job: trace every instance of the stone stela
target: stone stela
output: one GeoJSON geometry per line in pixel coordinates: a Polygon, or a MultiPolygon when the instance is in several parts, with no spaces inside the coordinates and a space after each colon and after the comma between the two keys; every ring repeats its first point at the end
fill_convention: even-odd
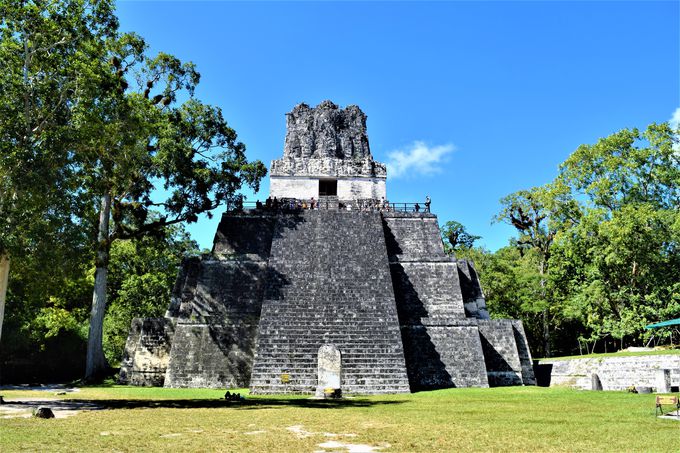
{"type": "Polygon", "coordinates": [[[396,393],[452,387],[479,387],[535,384],[531,356],[520,320],[491,320],[473,263],[445,255],[436,216],[429,212],[396,212],[392,210],[336,209],[346,205],[362,206],[366,200],[378,202],[386,195],[386,165],[373,160],[369,145],[365,114],[356,106],[341,108],[327,100],[314,108],[302,103],[286,115],[287,131],[283,157],[270,163],[270,198],[324,201],[327,209],[283,209],[259,208],[224,213],[215,235],[212,253],[183,260],[165,318],[133,319],[120,375],[121,383],[175,387],[249,388],[253,394],[295,393],[314,394],[333,388],[345,394],[396,393]]]}
{"type": "Polygon", "coordinates": [[[341,354],[337,347],[333,345],[322,345],[318,351],[318,382],[316,392],[316,396],[323,396],[326,389],[336,390],[341,388],[341,354]]]}

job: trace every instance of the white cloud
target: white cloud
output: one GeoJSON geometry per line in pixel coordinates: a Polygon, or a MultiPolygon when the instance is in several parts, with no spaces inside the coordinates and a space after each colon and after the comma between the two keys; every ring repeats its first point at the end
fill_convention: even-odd
{"type": "Polygon", "coordinates": [[[676,128],[680,126],[680,107],[678,107],[674,112],[672,115],[671,119],[669,120],[671,127],[675,129],[676,128]]]}
{"type": "Polygon", "coordinates": [[[429,175],[441,172],[441,163],[445,161],[448,155],[456,149],[453,144],[448,144],[436,146],[428,146],[425,142],[419,141],[415,141],[405,149],[399,149],[387,153],[388,158],[387,165],[389,178],[396,178],[408,175],[429,175]]]}
{"type": "MultiPolygon", "coordinates": [[[[670,125],[673,129],[677,129],[680,125],[680,106],[674,112],[670,120],[669,121],[670,125]]],[[[676,136],[677,141],[674,143],[672,148],[675,152],[676,156],[680,153],[680,137],[676,136]]]]}

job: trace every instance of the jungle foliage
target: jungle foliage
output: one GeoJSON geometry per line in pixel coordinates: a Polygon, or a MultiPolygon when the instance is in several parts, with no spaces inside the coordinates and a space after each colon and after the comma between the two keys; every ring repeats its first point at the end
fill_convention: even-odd
{"type": "MultiPolygon", "coordinates": [[[[85,314],[89,313],[85,376],[91,380],[109,371],[105,352],[120,351],[120,340],[108,344],[104,334],[105,320],[129,318],[117,316],[127,305],[114,306],[115,316],[109,313],[117,293],[114,254],[123,252],[118,247],[152,247],[150,241],[159,244],[183,233],[175,226],[196,221],[201,213],[209,213],[221,204],[239,200],[243,184],[256,190],[266,170],[262,162],[246,160],[245,148],[218,108],[199,101],[194,94],[201,77],[194,65],[165,53],[150,56],[145,39],[133,33],[120,33],[112,1],[72,0],[60,1],[29,0],[24,2],[0,1],[0,218],[0,263],[5,271],[11,262],[8,298],[8,326],[33,332],[21,339],[45,340],[64,330],[74,332],[85,314]],[[91,305],[82,301],[87,288],[91,294],[91,305]],[[14,323],[22,310],[25,322],[14,323]],[[32,330],[39,321],[43,329],[32,330]]],[[[162,272],[176,268],[178,250],[167,244],[157,252],[169,255],[162,272]]],[[[138,296],[155,297],[165,291],[166,275],[144,288],[155,293],[138,296]]],[[[2,341],[11,345],[2,354],[13,354],[17,336],[2,341]]],[[[6,287],[0,282],[0,325],[6,287]]],[[[143,267],[154,265],[153,255],[148,255],[143,267]]],[[[139,312],[155,312],[140,302],[139,312]]],[[[145,253],[126,257],[141,259],[145,253]]],[[[129,293],[125,286],[119,296],[129,293]]]]}
{"type": "MultiPolygon", "coordinates": [[[[478,266],[492,316],[523,319],[535,354],[545,356],[617,349],[632,345],[642,346],[652,334],[643,327],[653,322],[680,317],[680,152],[677,147],[680,130],[674,130],[666,123],[650,125],[646,130],[626,129],[599,140],[594,145],[582,145],[562,164],[555,180],[545,186],[526,189],[509,195],[501,200],[501,209],[495,220],[511,224],[518,232],[509,245],[493,253],[479,248],[457,249],[456,255],[472,258],[478,266]]],[[[657,338],[670,335],[670,331],[656,331],[657,338]]]]}

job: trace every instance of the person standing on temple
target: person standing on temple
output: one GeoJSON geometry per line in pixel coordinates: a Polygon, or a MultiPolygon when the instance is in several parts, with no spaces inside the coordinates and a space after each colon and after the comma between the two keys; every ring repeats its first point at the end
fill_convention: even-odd
{"type": "Polygon", "coordinates": [[[430,199],[429,195],[426,195],[425,202],[425,212],[430,212],[431,199],[430,199]]]}

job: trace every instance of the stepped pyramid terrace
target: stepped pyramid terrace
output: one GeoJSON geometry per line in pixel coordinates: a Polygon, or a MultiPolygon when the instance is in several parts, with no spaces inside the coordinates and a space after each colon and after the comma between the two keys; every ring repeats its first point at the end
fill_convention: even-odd
{"type": "Polygon", "coordinates": [[[254,394],[292,393],[321,394],[330,387],[346,394],[397,393],[451,387],[479,387],[535,384],[531,356],[522,324],[516,320],[491,320],[473,263],[445,255],[437,219],[425,204],[387,204],[386,166],[372,159],[366,128],[366,115],[356,106],[341,108],[327,100],[313,108],[301,103],[286,115],[287,129],[283,157],[272,162],[270,172],[270,198],[265,202],[231,209],[223,214],[210,255],[183,260],[165,318],[133,319],[120,376],[121,383],[175,387],[249,387],[254,394]]]}

